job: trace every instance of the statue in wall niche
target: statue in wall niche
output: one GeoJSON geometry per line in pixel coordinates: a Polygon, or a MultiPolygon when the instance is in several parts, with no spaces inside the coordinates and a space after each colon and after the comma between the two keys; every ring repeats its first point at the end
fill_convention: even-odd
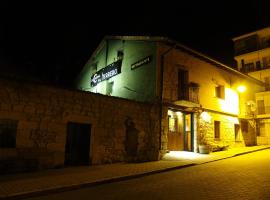
{"type": "Polygon", "coordinates": [[[126,132],[125,145],[125,149],[128,161],[135,161],[137,155],[138,147],[138,139],[139,131],[140,130],[136,129],[135,124],[132,119],[133,118],[127,117],[126,121],[125,119],[126,132]]]}

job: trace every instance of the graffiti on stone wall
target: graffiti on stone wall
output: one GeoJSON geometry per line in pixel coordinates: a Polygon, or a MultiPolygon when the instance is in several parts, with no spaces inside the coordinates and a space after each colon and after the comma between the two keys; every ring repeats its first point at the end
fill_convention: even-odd
{"type": "Polygon", "coordinates": [[[43,149],[47,150],[48,144],[57,142],[56,141],[56,135],[57,135],[55,131],[49,130],[49,123],[52,121],[46,121],[45,125],[47,126],[43,127],[45,126],[41,126],[42,122],[44,123],[40,114],[37,128],[31,129],[30,132],[29,138],[33,143],[34,147],[39,149],[43,149]]]}
{"type": "Polygon", "coordinates": [[[30,131],[30,135],[29,139],[33,141],[34,146],[39,149],[43,149],[47,150],[47,148],[48,144],[57,142],[56,141],[56,132],[47,130],[45,128],[44,130],[38,129],[33,129],[30,131]]]}

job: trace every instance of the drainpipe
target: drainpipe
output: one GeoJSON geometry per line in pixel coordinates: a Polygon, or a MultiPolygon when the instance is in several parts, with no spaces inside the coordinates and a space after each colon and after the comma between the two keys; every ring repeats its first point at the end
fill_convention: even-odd
{"type": "Polygon", "coordinates": [[[161,144],[162,138],[162,118],[163,102],[162,104],[163,100],[163,81],[164,69],[165,57],[171,50],[175,49],[176,45],[175,43],[173,46],[172,46],[164,52],[161,55],[161,61],[160,78],[161,76],[160,85],[160,96],[159,100],[160,106],[160,130],[159,147],[161,151],[162,146],[162,142],[161,144]]]}

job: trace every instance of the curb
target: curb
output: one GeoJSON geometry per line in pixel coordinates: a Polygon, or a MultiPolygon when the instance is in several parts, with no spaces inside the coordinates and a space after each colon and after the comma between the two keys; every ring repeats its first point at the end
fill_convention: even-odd
{"type": "Polygon", "coordinates": [[[134,179],[150,175],[155,174],[166,172],[189,167],[197,165],[198,164],[192,163],[190,164],[185,164],[185,165],[168,168],[152,171],[142,173],[138,174],[129,175],[120,177],[111,178],[88,183],[84,183],[75,185],[71,185],[57,188],[47,189],[40,191],[35,191],[24,193],[12,195],[4,197],[0,197],[0,200],[15,200],[19,199],[36,197],[49,195],[50,194],[58,193],[73,190],[80,189],[92,186],[97,186],[105,184],[134,179]]]}
{"type": "Polygon", "coordinates": [[[241,156],[242,155],[251,153],[264,150],[270,149],[270,147],[267,147],[259,149],[248,151],[249,152],[238,153],[231,157],[233,157],[241,156]]]}
{"type": "Polygon", "coordinates": [[[88,183],[84,183],[73,185],[64,186],[57,188],[46,189],[41,191],[35,191],[7,196],[3,197],[4,196],[0,197],[0,200],[15,200],[19,199],[35,197],[44,196],[57,193],[64,192],[72,190],[81,189],[83,188],[97,186],[105,184],[134,179],[150,175],[166,172],[180,169],[194,166],[213,162],[222,160],[239,156],[259,151],[270,149],[270,147],[265,147],[265,148],[253,150],[241,153],[238,153],[234,155],[213,160],[200,163],[194,163],[177,166],[169,168],[161,169],[153,171],[145,172],[139,174],[135,174],[119,177],[117,177],[101,180],[88,183]]]}

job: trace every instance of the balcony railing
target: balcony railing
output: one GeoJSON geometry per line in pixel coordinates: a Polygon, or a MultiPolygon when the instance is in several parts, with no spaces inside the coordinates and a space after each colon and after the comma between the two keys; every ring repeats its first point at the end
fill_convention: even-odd
{"type": "Polygon", "coordinates": [[[186,87],[184,91],[183,89],[181,94],[179,94],[179,98],[178,99],[180,100],[184,100],[189,101],[195,103],[199,103],[199,87],[197,86],[189,86],[191,85],[187,86],[187,89],[186,87]]]}

